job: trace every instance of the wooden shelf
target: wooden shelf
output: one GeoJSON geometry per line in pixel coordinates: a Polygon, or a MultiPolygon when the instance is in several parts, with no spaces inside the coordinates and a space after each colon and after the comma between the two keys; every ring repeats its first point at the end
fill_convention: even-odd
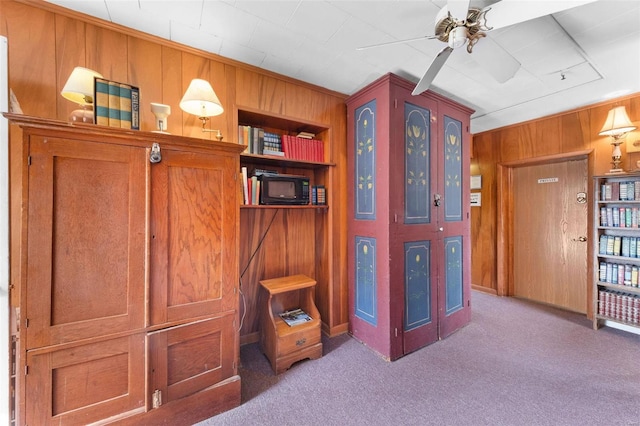
{"type": "Polygon", "coordinates": [[[240,205],[241,209],[309,209],[324,210],[328,210],[328,205],[240,205]]]}
{"type": "Polygon", "coordinates": [[[317,162],[298,160],[294,160],[276,156],[271,156],[243,153],[241,156],[241,162],[251,164],[259,164],[275,166],[287,168],[294,168],[315,169],[335,166],[335,163],[317,162]]]}
{"type": "Polygon", "coordinates": [[[598,287],[605,287],[612,290],[622,292],[635,294],[640,295],[640,288],[636,287],[628,286],[617,284],[608,283],[600,281],[598,281],[597,284],[598,287]]]}

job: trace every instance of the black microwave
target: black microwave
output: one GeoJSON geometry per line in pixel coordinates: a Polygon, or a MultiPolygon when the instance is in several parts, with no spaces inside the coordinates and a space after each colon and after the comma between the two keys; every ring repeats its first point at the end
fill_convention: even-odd
{"type": "Polygon", "coordinates": [[[258,177],[261,181],[260,194],[260,204],[269,205],[305,205],[309,204],[309,178],[303,176],[283,174],[263,174],[258,177]]]}

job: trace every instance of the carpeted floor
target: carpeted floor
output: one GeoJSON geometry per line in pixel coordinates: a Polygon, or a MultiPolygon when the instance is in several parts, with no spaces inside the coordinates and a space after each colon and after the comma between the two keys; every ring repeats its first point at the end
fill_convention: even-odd
{"type": "Polygon", "coordinates": [[[609,328],[594,331],[584,316],[512,298],[500,298],[475,291],[472,295],[472,322],[451,336],[390,363],[348,335],[324,340],[324,356],[319,360],[299,362],[280,376],[274,375],[267,360],[255,344],[243,346],[241,352],[242,405],[198,424],[202,426],[219,425],[478,425],[640,425],[640,336],[609,328]]]}

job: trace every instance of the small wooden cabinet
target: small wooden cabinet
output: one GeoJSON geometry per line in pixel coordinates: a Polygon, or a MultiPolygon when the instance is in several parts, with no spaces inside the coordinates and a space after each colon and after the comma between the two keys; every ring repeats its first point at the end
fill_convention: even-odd
{"type": "Polygon", "coordinates": [[[261,348],[269,360],[275,373],[279,374],[291,367],[293,363],[305,359],[319,359],[322,355],[321,330],[321,318],[314,302],[314,293],[316,281],[304,275],[294,275],[285,277],[263,280],[259,281],[263,292],[263,303],[261,307],[261,348]],[[295,308],[301,308],[313,319],[306,323],[290,326],[278,315],[283,312],[295,308]]]}

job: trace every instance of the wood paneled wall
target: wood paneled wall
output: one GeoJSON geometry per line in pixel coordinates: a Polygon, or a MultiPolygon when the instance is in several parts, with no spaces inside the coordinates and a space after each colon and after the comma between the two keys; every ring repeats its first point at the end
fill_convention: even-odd
{"type": "MultiPolygon", "coordinates": [[[[482,175],[482,205],[471,209],[472,267],[472,281],[473,288],[499,294],[497,283],[499,265],[497,265],[497,227],[499,211],[497,207],[498,183],[498,165],[512,163],[542,157],[589,151],[591,158],[589,176],[606,173],[611,167],[611,151],[610,138],[598,135],[610,109],[615,106],[624,105],[632,121],[640,129],[640,94],[629,96],[527,122],[473,135],[473,157],[471,161],[471,175],[482,175]]],[[[622,144],[623,168],[627,170],[637,170],[636,161],[640,160],[640,152],[626,153],[626,144],[622,144]]],[[[640,140],[640,131],[636,130],[627,136],[627,143],[640,140]]]]}
{"type": "MultiPolygon", "coordinates": [[[[75,65],[97,70],[106,78],[140,87],[141,130],[155,130],[155,120],[149,106],[151,102],[169,104],[172,112],[168,119],[168,130],[171,134],[211,139],[212,133],[202,133],[199,118],[182,112],[178,103],[193,78],[203,78],[211,83],[226,111],[222,115],[210,118],[207,127],[221,130],[225,141],[237,142],[237,106],[261,110],[317,123],[331,129],[330,161],[336,164],[327,180],[331,191],[332,220],[327,225],[332,258],[327,264],[331,266],[325,274],[329,280],[320,287],[326,294],[319,295],[319,308],[330,330],[348,330],[346,258],[346,190],[339,184],[345,181],[346,165],[346,118],[345,95],[244,64],[58,7],[39,0],[10,1],[2,0],[0,4],[0,34],[8,37],[9,59],[9,83],[26,115],[65,120],[77,106],[61,97],[60,92],[75,65]]],[[[251,313],[249,329],[243,328],[240,335],[257,332],[251,313]]],[[[287,223],[281,219],[270,232],[282,232],[287,223]]],[[[248,300],[247,313],[256,309],[256,299],[248,300]]]]}

